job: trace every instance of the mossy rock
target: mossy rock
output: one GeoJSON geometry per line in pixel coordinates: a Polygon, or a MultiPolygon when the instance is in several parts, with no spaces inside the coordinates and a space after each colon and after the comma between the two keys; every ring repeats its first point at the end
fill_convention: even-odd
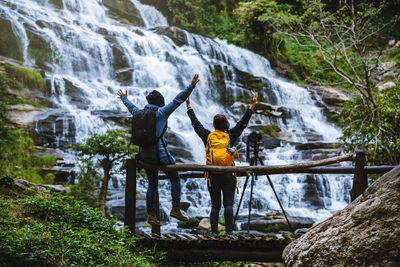
{"type": "Polygon", "coordinates": [[[189,218],[189,220],[187,221],[180,221],[178,224],[178,228],[191,229],[197,227],[199,225],[200,221],[198,218],[189,218]]]}
{"type": "Polygon", "coordinates": [[[103,0],[103,4],[109,9],[111,15],[113,15],[115,19],[119,20],[122,23],[135,26],[144,26],[144,23],[141,18],[138,11],[134,5],[132,4],[130,0],[103,0]]]}
{"type": "Polygon", "coordinates": [[[43,78],[39,72],[37,71],[24,68],[15,66],[6,63],[5,68],[6,72],[9,78],[13,78],[24,85],[25,86],[29,88],[36,89],[38,89],[42,91],[44,90],[44,82],[43,78]]]}
{"type": "Polygon", "coordinates": [[[273,124],[270,124],[266,125],[253,125],[249,126],[250,129],[254,131],[259,131],[262,135],[266,134],[274,138],[277,138],[278,136],[278,132],[282,131],[281,130],[279,127],[273,124]]]}
{"type": "Polygon", "coordinates": [[[23,59],[23,54],[20,48],[18,39],[15,35],[12,29],[11,22],[7,20],[0,18],[0,55],[7,57],[13,58],[22,61],[23,59]]]}
{"type": "Polygon", "coordinates": [[[31,31],[27,31],[27,35],[29,39],[28,54],[31,58],[35,59],[35,64],[41,67],[43,67],[44,62],[53,62],[55,58],[55,54],[52,49],[49,43],[44,39],[40,36],[31,31]]]}

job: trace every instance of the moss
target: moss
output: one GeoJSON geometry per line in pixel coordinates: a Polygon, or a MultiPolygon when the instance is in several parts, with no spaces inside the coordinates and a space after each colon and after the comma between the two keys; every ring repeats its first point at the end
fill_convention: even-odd
{"type": "Polygon", "coordinates": [[[178,222],[178,228],[192,229],[193,228],[197,227],[200,222],[200,220],[196,218],[189,218],[189,220],[187,221],[182,221],[178,222]]]}
{"type": "Polygon", "coordinates": [[[15,96],[9,96],[5,99],[5,103],[8,105],[13,105],[24,104],[31,105],[35,107],[41,108],[45,108],[48,107],[38,102],[29,101],[15,96]]]}
{"type": "Polygon", "coordinates": [[[266,134],[270,135],[272,137],[277,138],[278,136],[278,132],[281,131],[279,127],[275,125],[271,124],[266,126],[262,129],[264,129],[266,134]]]}
{"type": "Polygon", "coordinates": [[[19,41],[12,31],[12,29],[10,21],[6,20],[0,18],[0,55],[12,58],[23,61],[23,54],[21,50],[19,45],[19,41]]]}
{"type": "Polygon", "coordinates": [[[44,81],[41,75],[38,71],[28,69],[7,64],[6,63],[5,67],[7,75],[11,78],[13,78],[20,82],[29,88],[33,88],[38,89],[42,91],[44,90],[44,81]]]}
{"type": "Polygon", "coordinates": [[[28,31],[27,35],[29,39],[28,54],[31,58],[35,59],[35,61],[38,66],[42,66],[44,62],[53,62],[55,57],[55,53],[52,50],[51,46],[40,36],[28,31]]]}

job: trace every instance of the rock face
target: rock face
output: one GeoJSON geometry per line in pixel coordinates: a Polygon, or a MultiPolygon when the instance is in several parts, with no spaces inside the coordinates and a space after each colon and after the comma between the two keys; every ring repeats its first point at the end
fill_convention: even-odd
{"type": "Polygon", "coordinates": [[[284,266],[399,266],[400,262],[400,192],[400,167],[398,167],[383,176],[370,186],[367,190],[345,209],[312,228],[300,238],[286,247],[283,253],[284,266]]]}
{"type": "Polygon", "coordinates": [[[337,113],[344,102],[350,99],[346,94],[339,90],[332,88],[316,86],[312,86],[314,87],[307,87],[307,89],[311,92],[312,98],[316,100],[318,104],[319,105],[324,108],[327,112],[332,113],[337,113]]]}

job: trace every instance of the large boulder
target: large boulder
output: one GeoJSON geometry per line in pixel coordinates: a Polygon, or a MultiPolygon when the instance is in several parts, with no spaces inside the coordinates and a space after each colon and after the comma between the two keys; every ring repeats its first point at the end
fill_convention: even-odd
{"type": "Polygon", "coordinates": [[[324,108],[324,110],[330,113],[337,113],[340,109],[343,103],[348,100],[350,99],[349,96],[342,91],[334,88],[325,87],[317,86],[307,86],[306,88],[310,91],[312,98],[316,100],[319,105],[320,106],[324,108]]]}
{"type": "Polygon", "coordinates": [[[109,9],[111,15],[117,20],[118,20],[123,23],[136,26],[144,26],[144,22],[140,16],[139,12],[130,0],[103,0],[103,4],[109,9]]]}
{"type": "Polygon", "coordinates": [[[397,167],[377,180],[360,196],[344,209],[323,222],[315,226],[298,239],[287,246],[282,254],[286,266],[400,266],[400,218],[399,214],[400,206],[400,167],[397,167]]]}

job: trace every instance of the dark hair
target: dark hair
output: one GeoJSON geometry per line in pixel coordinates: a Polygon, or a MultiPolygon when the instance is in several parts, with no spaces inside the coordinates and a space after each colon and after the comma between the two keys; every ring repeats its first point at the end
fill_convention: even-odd
{"type": "Polygon", "coordinates": [[[214,116],[213,123],[215,129],[217,130],[224,131],[228,131],[229,127],[229,123],[225,115],[221,114],[218,114],[214,116]]]}
{"type": "Polygon", "coordinates": [[[154,90],[146,96],[146,98],[149,104],[151,104],[155,105],[159,107],[163,107],[165,105],[164,98],[161,93],[156,90],[154,90]]]}

